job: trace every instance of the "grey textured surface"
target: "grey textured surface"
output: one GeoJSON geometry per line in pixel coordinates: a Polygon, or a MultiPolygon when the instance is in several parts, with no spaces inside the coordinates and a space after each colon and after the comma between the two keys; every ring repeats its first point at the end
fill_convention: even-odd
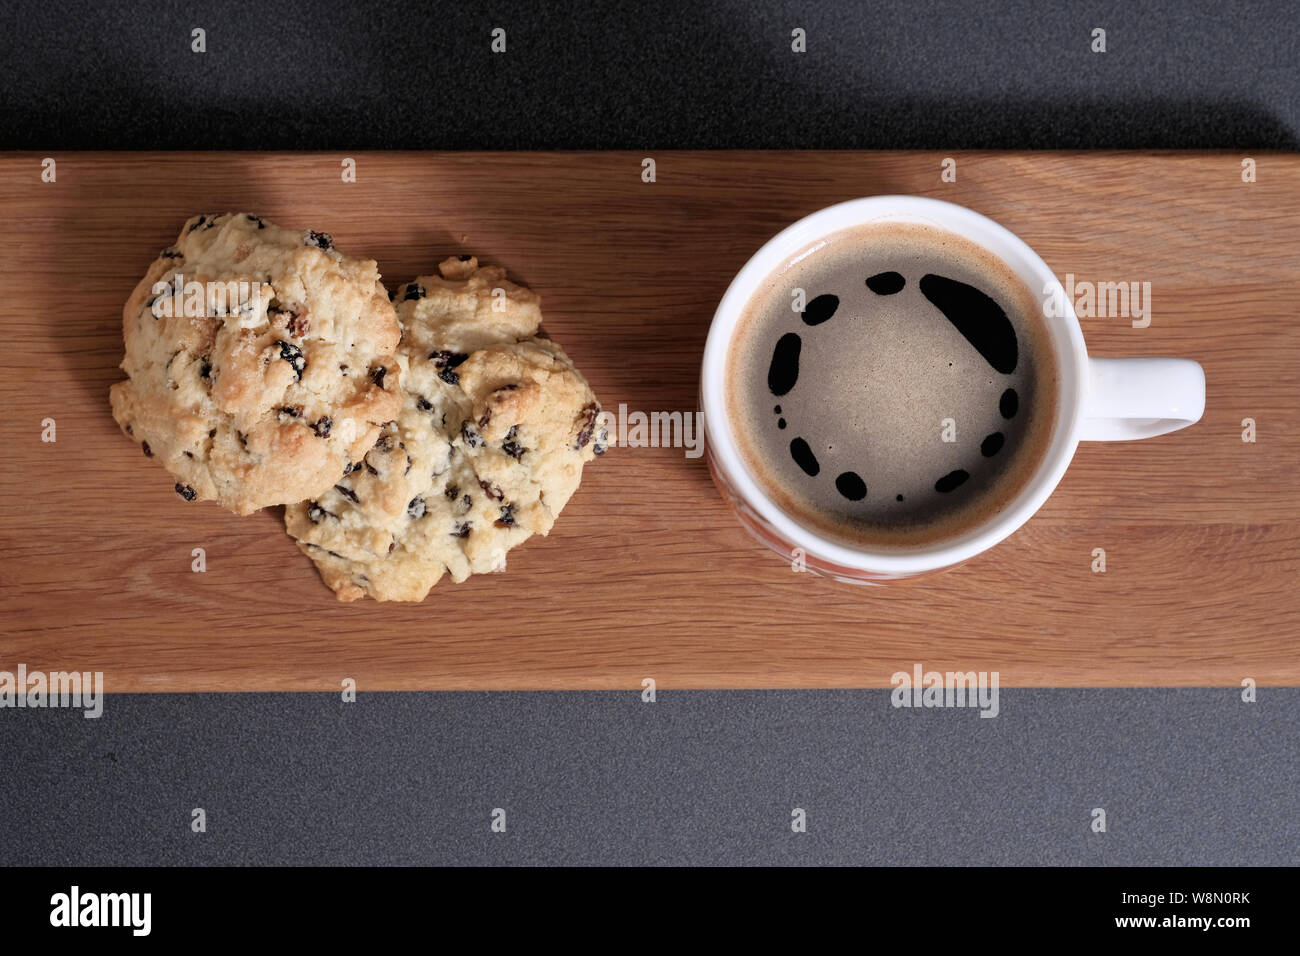
{"type": "Polygon", "coordinates": [[[71,711],[0,711],[0,864],[586,864],[747,863],[798,864],[1300,864],[1300,689],[1262,689],[1257,703],[1243,703],[1237,688],[1174,690],[1002,690],[1000,716],[985,720],[972,710],[895,710],[886,691],[767,692],[663,692],[650,704],[636,692],[363,694],[351,705],[332,695],[110,695],[99,721],[71,711]],[[209,831],[195,835],[188,826],[192,807],[205,808],[209,831]],[[789,815],[796,806],[807,811],[808,833],[792,834],[789,815]],[[1095,806],[1107,810],[1108,833],[1094,835],[1089,826],[1095,806]],[[506,810],[506,833],[491,833],[490,814],[506,810]]]}
{"type": "MultiPolygon", "coordinates": [[[[364,695],[350,706],[329,695],[112,696],[99,722],[65,711],[0,711],[0,864],[753,862],[1294,864],[1300,861],[1300,689],[1263,690],[1256,705],[1224,690],[1003,691],[1001,717],[985,721],[971,711],[892,711],[883,692],[664,692],[654,705],[626,693],[364,695]],[[200,805],[210,814],[207,834],[189,832],[189,811],[200,805]],[[1107,808],[1109,833],[1090,833],[1089,810],[1107,808]],[[808,810],[809,833],[789,832],[793,806],[808,810]],[[507,809],[508,833],[489,833],[491,808],[507,809]]],[[[1300,22],[1294,2],[1045,3],[842,3],[468,4],[401,2],[320,8],[306,3],[96,4],[11,0],[0,6],[0,146],[11,149],[436,148],[1295,148],[1300,141],[1300,22]],[[491,27],[508,28],[508,54],[487,52],[491,27]],[[208,30],[208,54],[189,52],[190,28],[208,30]],[[808,54],[790,53],[790,29],[808,30],[808,54]],[[1088,51],[1092,28],[1107,29],[1108,53],[1088,51]]]]}
{"type": "Polygon", "coordinates": [[[820,3],[736,0],[554,3],[498,0],[490,5],[412,0],[362,4],[220,0],[115,4],[7,0],[0,8],[0,52],[7,95],[0,102],[0,143],[21,148],[323,149],[328,148],[1099,148],[1294,148],[1300,140],[1300,21],[1293,0],[1224,5],[1220,0],[1171,0],[1167,2],[924,2],[920,0],[820,3]],[[494,27],[507,30],[506,53],[489,52],[494,27]],[[191,53],[190,32],[204,28],[208,53],[191,53]],[[1091,52],[1092,29],[1106,29],[1107,53],[1091,52]],[[791,52],[791,30],[806,30],[807,53],[791,52]]]}

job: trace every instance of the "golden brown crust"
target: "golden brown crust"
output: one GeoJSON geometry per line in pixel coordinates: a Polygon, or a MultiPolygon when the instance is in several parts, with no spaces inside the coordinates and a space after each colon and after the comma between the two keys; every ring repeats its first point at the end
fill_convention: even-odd
{"type": "Polygon", "coordinates": [[[398,350],[404,403],[395,423],[384,430],[377,445],[336,486],[314,499],[286,508],[286,529],[319,567],[323,580],[346,602],[367,595],[380,600],[421,601],[444,574],[459,582],[472,574],[504,569],[506,552],[535,533],[546,534],[580,482],[583,464],[605,449],[594,420],[599,408],[588,384],[556,343],[536,336],[541,319],[538,297],[506,280],[500,267],[478,268],[476,260],[449,259],[440,265],[440,276],[424,276],[398,289],[396,299],[404,336],[398,350]]]}
{"type": "Polygon", "coordinates": [[[281,228],[245,213],[189,219],[175,245],[154,262],[127,300],[123,318],[125,380],[109,390],[113,412],[121,428],[174,476],[178,493],[190,500],[212,500],[242,515],[269,505],[295,502],[328,489],[347,463],[361,457],[400,408],[399,370],[393,356],[401,333],[394,313],[373,260],[345,258],[324,235],[281,228]]]}

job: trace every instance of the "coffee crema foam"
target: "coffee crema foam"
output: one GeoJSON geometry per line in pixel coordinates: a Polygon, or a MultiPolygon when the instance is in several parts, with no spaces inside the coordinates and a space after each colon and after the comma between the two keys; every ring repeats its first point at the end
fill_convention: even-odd
{"type": "Polygon", "coordinates": [[[1027,484],[1047,454],[1057,413],[1058,373],[1053,348],[1037,296],[1005,263],[979,245],[946,230],[912,223],[882,223],[851,228],[825,237],[790,256],[751,296],[737,325],[728,354],[724,388],[727,412],[744,462],[765,493],[797,522],[849,546],[907,550],[932,545],[976,528],[1003,510],[1027,484]],[[795,289],[803,289],[804,311],[794,311],[795,289]]]}

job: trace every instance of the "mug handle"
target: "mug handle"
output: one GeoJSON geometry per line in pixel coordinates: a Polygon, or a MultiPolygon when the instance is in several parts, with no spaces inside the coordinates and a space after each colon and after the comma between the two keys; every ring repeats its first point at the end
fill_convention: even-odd
{"type": "Polygon", "coordinates": [[[1166,358],[1090,358],[1088,362],[1089,390],[1084,406],[1079,436],[1081,440],[1103,441],[1141,439],[1160,435],[1186,427],[1201,420],[1205,404],[1205,375],[1201,365],[1193,360],[1166,358]]]}

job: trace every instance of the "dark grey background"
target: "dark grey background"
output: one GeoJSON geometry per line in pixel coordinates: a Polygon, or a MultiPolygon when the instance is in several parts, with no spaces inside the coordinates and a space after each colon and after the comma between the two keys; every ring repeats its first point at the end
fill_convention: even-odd
{"type": "Polygon", "coordinates": [[[334,695],[111,695],[98,721],[72,711],[0,711],[0,845],[5,863],[40,864],[443,864],[869,863],[874,864],[1295,864],[1300,862],[1300,808],[1295,771],[1300,752],[1300,689],[1263,689],[1256,704],[1242,703],[1239,688],[1183,690],[1002,690],[998,718],[979,718],[977,710],[894,710],[885,691],[662,692],[649,704],[636,692],[363,694],[351,705],[334,695]],[[208,832],[195,835],[188,826],[195,806],[207,811],[208,832]],[[791,809],[807,811],[808,833],[791,833],[791,809]],[[1091,810],[1106,809],[1108,832],[1091,832],[1091,810]],[[493,808],[506,810],[506,833],[489,829],[493,808]]]}
{"type": "Polygon", "coordinates": [[[878,148],[1295,148],[1300,134],[1300,29],[1294,0],[1265,3],[1177,0],[1169,2],[888,2],[536,3],[516,2],[251,3],[243,2],[111,4],[8,0],[0,6],[0,52],[6,96],[0,106],[0,144],[23,148],[247,148],[878,148]],[[489,52],[491,29],[507,30],[507,53],[489,52]],[[807,30],[807,54],[790,52],[792,28],[807,30]],[[1090,52],[1092,28],[1107,30],[1107,53],[1090,52]],[[190,52],[190,30],[206,30],[207,53],[190,52]]]}
{"type": "MultiPolygon", "coordinates": [[[[664,692],[650,705],[634,693],[365,694],[350,706],[331,695],[113,695],[97,722],[68,711],[0,711],[0,863],[862,863],[1297,864],[1300,851],[1300,689],[1264,689],[1253,705],[1226,689],[1003,691],[1001,717],[987,721],[972,711],[893,711],[884,692],[664,692]],[[790,809],[807,809],[809,833],[790,833],[790,809]],[[1091,834],[1089,811],[1107,809],[1109,833],[1091,834]],[[489,832],[491,808],[507,809],[508,833],[489,832]],[[190,809],[207,809],[208,833],[190,833],[190,809]]],[[[25,149],[284,148],[1295,148],[1300,139],[1300,23],[1294,3],[868,4],[392,4],[61,4],[10,2],[0,6],[0,147],[25,149]],[[491,27],[507,28],[507,54],[487,52],[491,27]],[[189,29],[207,29],[208,53],[189,53],[189,29]],[[808,30],[808,54],[788,51],[793,26],[808,30]],[[1109,53],[1089,52],[1090,31],[1105,27],[1109,53]]]]}

